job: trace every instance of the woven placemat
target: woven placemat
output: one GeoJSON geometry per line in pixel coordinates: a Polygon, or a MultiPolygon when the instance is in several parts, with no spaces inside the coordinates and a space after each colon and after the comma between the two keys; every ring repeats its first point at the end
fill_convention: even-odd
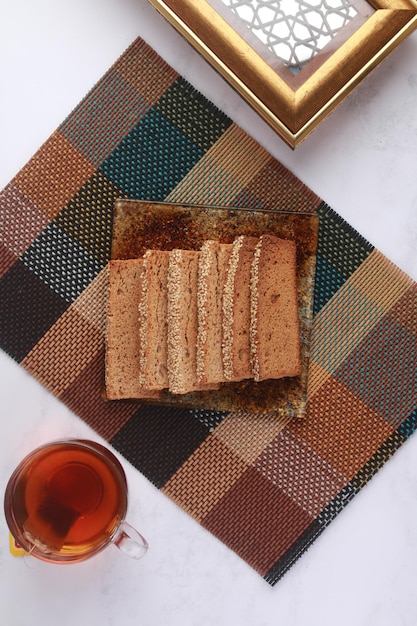
{"type": "Polygon", "coordinates": [[[148,45],[138,38],[0,194],[0,346],[123,455],[168,496],[241,557],[273,585],[417,427],[417,285],[357,233],[328,206],[164,62],[148,45]],[[104,356],[106,265],[110,255],[113,202],[118,197],[226,206],[318,212],[320,221],[308,405],[305,419],[285,422],[273,416],[143,406],[127,402],[107,403],[101,398],[104,356]]]}

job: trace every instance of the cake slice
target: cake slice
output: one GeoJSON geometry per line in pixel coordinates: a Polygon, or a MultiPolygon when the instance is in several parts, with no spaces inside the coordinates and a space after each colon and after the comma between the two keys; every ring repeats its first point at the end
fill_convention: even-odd
{"type": "Polygon", "coordinates": [[[139,307],[140,347],[140,363],[139,380],[140,384],[150,389],[163,389],[168,387],[167,356],[167,279],[169,256],[169,251],[153,250],[147,250],[143,257],[142,292],[139,307]]]}
{"type": "Polygon", "coordinates": [[[197,283],[199,255],[198,251],[174,249],[170,252],[167,283],[168,301],[167,317],[168,323],[168,367],[169,389],[172,393],[183,394],[194,390],[198,387],[196,365],[197,319],[197,283]]]}
{"type": "Polygon", "coordinates": [[[106,340],[105,375],[106,394],[108,399],[157,398],[161,394],[157,391],[152,391],[140,385],[138,373],[140,365],[140,339],[138,315],[138,305],[142,290],[142,258],[132,260],[113,260],[108,263],[108,298],[106,340]]]}
{"type": "Polygon", "coordinates": [[[202,384],[198,382],[196,357],[197,353],[197,291],[199,252],[195,251],[176,249],[170,252],[167,286],[168,298],[167,312],[168,328],[168,369],[169,391],[175,394],[181,394],[208,389],[217,389],[219,384],[202,384]]]}
{"type": "Polygon", "coordinates": [[[207,384],[225,382],[225,378],[223,369],[222,350],[222,323],[223,319],[222,310],[223,293],[227,269],[232,246],[228,244],[223,244],[213,240],[207,240],[202,245],[199,259],[197,297],[198,305],[197,354],[197,381],[207,384]]]}
{"type": "Polygon", "coordinates": [[[296,278],[296,245],[294,241],[281,239],[270,235],[262,235],[257,245],[251,270],[251,314],[250,337],[253,373],[256,381],[267,379],[299,375],[301,370],[297,285],[296,278]]]}
{"type": "Polygon", "coordinates": [[[256,246],[259,238],[241,235],[233,243],[227,273],[223,298],[223,365],[225,378],[229,381],[238,381],[252,377],[250,338],[250,285],[251,267],[256,246]]]}

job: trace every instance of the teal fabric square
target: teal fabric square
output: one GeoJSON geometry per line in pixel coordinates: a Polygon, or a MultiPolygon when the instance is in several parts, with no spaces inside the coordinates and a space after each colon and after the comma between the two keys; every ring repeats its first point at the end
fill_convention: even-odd
{"type": "Polygon", "coordinates": [[[151,201],[162,201],[186,175],[189,171],[202,157],[204,153],[196,144],[174,126],[156,110],[152,108],[101,165],[99,170],[132,199],[143,199],[151,201]]]}

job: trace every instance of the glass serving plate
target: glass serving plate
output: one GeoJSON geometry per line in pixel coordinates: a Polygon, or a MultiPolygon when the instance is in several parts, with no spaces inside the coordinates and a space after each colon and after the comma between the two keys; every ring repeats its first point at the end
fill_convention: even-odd
{"type": "Polygon", "coordinates": [[[301,339],[302,372],[299,376],[256,382],[252,380],[222,384],[218,390],[195,392],[179,395],[164,391],[159,399],[140,400],[141,403],[156,404],[225,411],[248,411],[252,413],[276,412],[283,416],[300,417],[304,415],[306,401],[311,330],[313,314],[313,299],[319,217],[315,214],[256,210],[241,208],[226,208],[129,200],[117,200],[114,209],[111,259],[129,259],[141,257],[147,249],[171,250],[175,248],[199,250],[204,240],[215,239],[223,243],[230,243],[239,235],[259,236],[264,233],[295,240],[297,249],[297,282],[301,339]]]}

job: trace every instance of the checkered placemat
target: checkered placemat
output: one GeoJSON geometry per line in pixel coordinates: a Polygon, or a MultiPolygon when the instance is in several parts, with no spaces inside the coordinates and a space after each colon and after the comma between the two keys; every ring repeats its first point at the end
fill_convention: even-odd
{"type": "Polygon", "coordinates": [[[417,285],[340,218],[327,205],[164,62],[138,38],[0,194],[0,346],[105,439],[167,495],[240,556],[273,585],[417,427],[417,285]],[[274,416],[141,406],[128,402],[107,403],[102,398],[104,354],[106,264],[110,255],[113,202],[118,197],[226,206],[318,212],[320,221],[308,407],[305,420],[282,422],[274,416]]]}

